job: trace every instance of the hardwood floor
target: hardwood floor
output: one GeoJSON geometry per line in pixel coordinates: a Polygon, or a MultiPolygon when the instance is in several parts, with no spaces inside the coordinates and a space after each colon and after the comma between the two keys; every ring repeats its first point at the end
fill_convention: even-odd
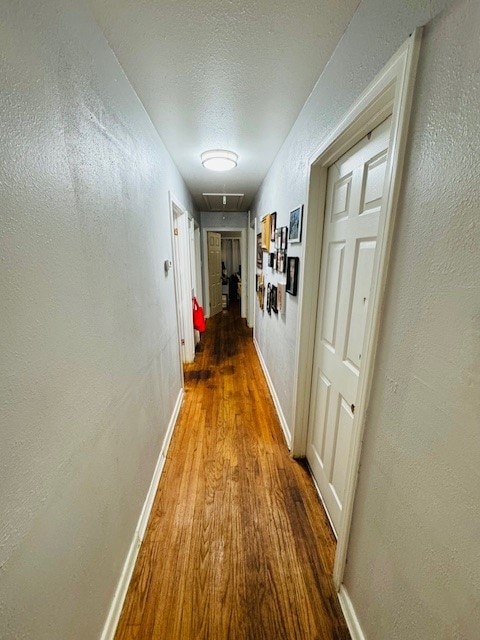
{"type": "Polygon", "coordinates": [[[235,307],[209,320],[196,361],[185,372],[185,399],[171,444],[145,538],[140,551],[117,631],[115,640],[341,640],[350,638],[331,580],[335,542],[310,477],[303,465],[290,458],[267,386],[256,355],[250,332],[235,307]]]}

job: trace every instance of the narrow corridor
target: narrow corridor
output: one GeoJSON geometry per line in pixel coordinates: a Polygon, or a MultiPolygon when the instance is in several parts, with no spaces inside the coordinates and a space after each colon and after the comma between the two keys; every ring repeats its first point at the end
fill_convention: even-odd
{"type": "Polygon", "coordinates": [[[209,320],[196,361],[185,372],[185,399],[169,451],[147,531],[137,562],[115,639],[210,640],[329,640],[349,638],[331,579],[334,551],[334,539],[308,473],[302,465],[290,458],[267,386],[246,324],[235,307],[209,320]]]}

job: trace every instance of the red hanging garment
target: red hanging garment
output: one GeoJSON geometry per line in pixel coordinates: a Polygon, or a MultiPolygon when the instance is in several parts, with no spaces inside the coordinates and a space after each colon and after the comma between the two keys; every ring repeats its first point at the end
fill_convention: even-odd
{"type": "Polygon", "coordinates": [[[206,327],[206,323],[203,309],[198,303],[194,296],[192,300],[193,304],[193,323],[194,329],[199,331],[201,333],[205,332],[206,327]]]}

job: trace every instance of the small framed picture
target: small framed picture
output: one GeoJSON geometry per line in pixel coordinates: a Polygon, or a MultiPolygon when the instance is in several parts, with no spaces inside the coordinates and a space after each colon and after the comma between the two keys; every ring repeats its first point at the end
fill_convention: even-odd
{"type": "Polygon", "coordinates": [[[281,244],[280,249],[285,249],[286,251],[287,247],[288,227],[284,226],[286,227],[281,227],[281,244]]]}
{"type": "Polygon", "coordinates": [[[271,242],[275,242],[276,222],[276,212],[274,212],[270,214],[270,240],[271,242]]]}
{"type": "Polygon", "coordinates": [[[277,286],[273,285],[272,284],[271,291],[271,307],[272,311],[276,314],[278,314],[277,299],[277,286]]]}
{"type": "Polygon", "coordinates": [[[298,257],[287,257],[287,277],[286,290],[290,295],[295,296],[297,295],[298,281],[299,259],[298,257]]]}
{"type": "Polygon", "coordinates": [[[276,270],[281,273],[285,273],[286,261],[286,254],[284,250],[278,250],[276,253],[276,270]]]}
{"type": "Polygon", "coordinates": [[[268,256],[268,266],[272,268],[275,268],[275,253],[269,253],[268,256]]]}
{"type": "Polygon", "coordinates": [[[262,269],[263,265],[263,257],[262,238],[262,234],[260,233],[258,234],[257,235],[257,268],[262,269]]]}
{"type": "Polygon", "coordinates": [[[257,274],[257,283],[258,287],[257,292],[257,296],[260,309],[263,310],[264,308],[264,279],[263,274],[257,274]]]}
{"type": "Polygon", "coordinates": [[[286,287],[285,283],[278,283],[277,290],[277,308],[283,318],[285,315],[285,311],[286,305],[285,307],[286,298],[285,293],[286,287]]]}
{"type": "Polygon", "coordinates": [[[262,249],[267,252],[269,251],[270,239],[270,214],[266,214],[261,222],[261,229],[262,249]]]}
{"type": "Polygon", "coordinates": [[[281,249],[281,247],[282,233],[281,228],[279,228],[275,230],[275,249],[277,250],[281,249]]]}
{"type": "Polygon", "coordinates": [[[267,288],[267,300],[266,304],[267,308],[267,312],[270,316],[271,312],[272,306],[272,287],[271,283],[268,283],[267,288]]]}
{"type": "Polygon", "coordinates": [[[303,204],[293,209],[290,213],[290,222],[289,241],[292,243],[297,243],[301,242],[302,225],[303,213],[303,204]]]}

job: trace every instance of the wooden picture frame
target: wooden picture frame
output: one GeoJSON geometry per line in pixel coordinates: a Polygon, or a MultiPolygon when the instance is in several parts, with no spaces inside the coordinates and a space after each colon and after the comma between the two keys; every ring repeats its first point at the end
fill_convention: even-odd
{"type": "Polygon", "coordinates": [[[277,288],[277,308],[281,316],[283,317],[285,316],[286,302],[286,297],[285,293],[286,291],[286,287],[285,283],[278,283],[277,288]]]}
{"type": "Polygon", "coordinates": [[[262,247],[263,251],[269,251],[270,239],[270,214],[266,214],[261,222],[261,229],[262,247]]]}
{"type": "Polygon", "coordinates": [[[297,295],[298,285],[299,257],[287,257],[287,279],[286,290],[290,295],[295,296],[297,295]]]}
{"type": "Polygon", "coordinates": [[[264,308],[264,280],[263,273],[259,274],[258,273],[257,285],[258,287],[257,292],[257,296],[260,309],[263,310],[264,308]]]}
{"type": "Polygon", "coordinates": [[[289,241],[291,243],[300,243],[301,241],[302,228],[303,214],[304,205],[300,205],[294,209],[290,211],[289,241]]]}

